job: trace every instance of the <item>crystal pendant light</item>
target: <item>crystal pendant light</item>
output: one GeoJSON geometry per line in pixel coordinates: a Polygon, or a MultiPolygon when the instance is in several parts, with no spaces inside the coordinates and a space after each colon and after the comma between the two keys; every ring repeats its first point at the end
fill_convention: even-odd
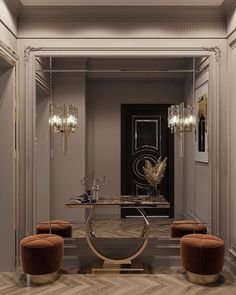
{"type": "Polygon", "coordinates": [[[60,133],[63,128],[63,113],[62,108],[58,105],[51,102],[50,103],[50,110],[49,123],[55,134],[56,133],[60,133]]]}
{"type": "Polygon", "coordinates": [[[172,133],[180,134],[186,132],[192,132],[193,129],[196,125],[196,116],[194,108],[192,105],[187,105],[187,107],[184,107],[184,103],[180,103],[179,105],[172,105],[172,106],[168,108],[168,127],[170,128],[172,133]]]}
{"type": "Polygon", "coordinates": [[[73,105],[69,105],[65,104],[64,108],[66,109],[65,116],[66,121],[65,122],[65,128],[67,133],[71,134],[75,132],[76,128],[78,128],[78,107],[77,107],[73,105]]]}
{"type": "Polygon", "coordinates": [[[58,105],[51,102],[50,105],[50,112],[49,123],[50,125],[53,129],[54,133],[64,133],[71,134],[75,132],[76,128],[78,128],[78,107],[64,103],[64,106],[62,107],[58,105]]]}
{"type": "Polygon", "coordinates": [[[50,103],[50,107],[49,124],[52,129],[53,132],[58,134],[59,133],[63,135],[63,150],[65,155],[67,152],[67,141],[68,135],[73,134],[78,127],[78,109],[79,108],[74,105],[69,105],[66,103],[64,103],[63,107],[60,106],[51,102],[50,103]]]}

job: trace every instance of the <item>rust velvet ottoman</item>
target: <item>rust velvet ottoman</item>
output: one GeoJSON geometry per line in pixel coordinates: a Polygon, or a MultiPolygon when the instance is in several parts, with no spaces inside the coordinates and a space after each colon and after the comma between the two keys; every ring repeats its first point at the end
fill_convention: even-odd
{"type": "Polygon", "coordinates": [[[64,249],[64,242],[63,238],[56,235],[46,234],[40,234],[27,237],[21,240],[20,244],[20,248],[21,264],[23,271],[27,276],[30,282],[39,284],[48,283],[54,281],[58,276],[57,272],[61,267],[63,257],[64,249]]]}
{"type": "Polygon", "coordinates": [[[37,234],[44,234],[48,233],[53,234],[60,236],[64,238],[71,238],[72,236],[72,225],[70,222],[63,220],[52,220],[50,223],[49,221],[43,222],[41,223],[36,226],[36,230],[37,234]],[[51,228],[51,232],[50,230],[51,228]]]}
{"type": "Polygon", "coordinates": [[[203,224],[200,224],[196,222],[193,220],[177,220],[179,221],[174,221],[171,225],[171,237],[182,237],[189,234],[195,234],[193,233],[200,234],[207,234],[207,226],[203,224]]]}
{"type": "Polygon", "coordinates": [[[203,284],[216,282],[219,278],[219,273],[223,270],[224,256],[224,241],[218,237],[210,235],[195,234],[191,234],[185,236],[180,239],[180,251],[182,262],[183,267],[185,270],[187,279],[191,281],[191,282],[203,284]]]}

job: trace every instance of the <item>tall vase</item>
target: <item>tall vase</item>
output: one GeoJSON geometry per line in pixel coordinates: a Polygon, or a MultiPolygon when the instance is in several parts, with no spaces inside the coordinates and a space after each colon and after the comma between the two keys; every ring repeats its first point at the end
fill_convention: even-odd
{"type": "Polygon", "coordinates": [[[160,185],[155,185],[157,186],[150,186],[149,192],[149,196],[151,201],[154,202],[158,201],[158,200],[160,196],[160,185]]]}

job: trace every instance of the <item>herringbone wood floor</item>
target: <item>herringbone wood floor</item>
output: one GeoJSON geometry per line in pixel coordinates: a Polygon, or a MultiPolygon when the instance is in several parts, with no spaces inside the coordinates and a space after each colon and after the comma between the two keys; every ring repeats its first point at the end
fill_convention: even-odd
{"type": "Polygon", "coordinates": [[[125,295],[129,294],[136,295],[151,295],[155,294],[160,295],[229,295],[236,295],[236,279],[225,269],[220,282],[212,286],[202,286],[190,283],[185,278],[181,270],[177,268],[169,268],[156,270],[157,273],[148,275],[139,274],[108,275],[78,275],[80,274],[61,275],[59,280],[49,285],[30,287],[26,287],[21,284],[19,275],[14,273],[0,273],[0,295],[29,295],[33,294],[48,295],[104,295],[125,295]]]}
{"type": "MultiPolygon", "coordinates": [[[[153,274],[108,274],[110,275],[100,274],[95,275],[87,274],[62,274],[58,280],[50,285],[27,287],[22,273],[0,273],[0,295],[29,295],[33,294],[48,295],[123,295],[131,294],[134,295],[192,295],[236,295],[236,278],[225,269],[222,275],[220,282],[211,286],[202,286],[190,283],[185,278],[182,269],[178,267],[170,267],[166,268],[158,268],[153,270],[153,274]]],[[[126,220],[98,220],[94,222],[94,230],[99,237],[135,237],[140,234],[142,227],[142,219],[128,219],[126,220]]],[[[155,237],[170,238],[170,223],[174,220],[168,219],[153,219],[151,222],[151,236],[155,237]]],[[[84,225],[74,225],[73,237],[85,237],[84,225]]]]}
{"type": "MultiPolygon", "coordinates": [[[[125,219],[114,219],[98,220],[94,220],[93,227],[94,231],[98,237],[124,238],[131,238],[138,237],[142,231],[143,226],[143,222],[142,218],[129,218],[125,219]]],[[[150,228],[150,237],[161,238],[171,238],[170,224],[176,219],[164,218],[149,218],[150,228]]],[[[73,231],[73,238],[85,237],[85,224],[74,224],[73,231]]]]}

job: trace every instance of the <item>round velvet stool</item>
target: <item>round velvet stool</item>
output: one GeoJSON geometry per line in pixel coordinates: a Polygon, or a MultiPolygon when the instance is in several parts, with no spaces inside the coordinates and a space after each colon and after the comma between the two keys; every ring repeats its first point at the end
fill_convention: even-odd
{"type": "Polygon", "coordinates": [[[64,239],[56,235],[46,234],[36,235],[27,237],[21,240],[20,245],[20,249],[21,263],[23,271],[27,276],[28,282],[35,284],[42,284],[49,283],[55,281],[58,277],[57,271],[61,268],[64,250],[64,239]]]}
{"type": "Polygon", "coordinates": [[[209,235],[194,234],[190,234],[185,236],[180,239],[180,251],[182,262],[183,267],[186,272],[186,278],[192,282],[202,284],[215,283],[219,278],[219,273],[223,270],[224,256],[224,241],[217,237],[209,235]]]}
{"type": "Polygon", "coordinates": [[[171,225],[171,237],[176,237],[174,238],[182,237],[189,234],[195,234],[193,233],[200,234],[207,234],[207,226],[203,224],[200,224],[196,222],[193,220],[177,220],[179,221],[174,221],[171,225]]]}
{"type": "Polygon", "coordinates": [[[72,236],[72,225],[70,222],[62,220],[52,220],[51,222],[47,221],[48,222],[43,222],[39,224],[36,226],[36,230],[37,234],[44,234],[48,233],[53,234],[60,236],[64,238],[71,238],[72,236]]]}

